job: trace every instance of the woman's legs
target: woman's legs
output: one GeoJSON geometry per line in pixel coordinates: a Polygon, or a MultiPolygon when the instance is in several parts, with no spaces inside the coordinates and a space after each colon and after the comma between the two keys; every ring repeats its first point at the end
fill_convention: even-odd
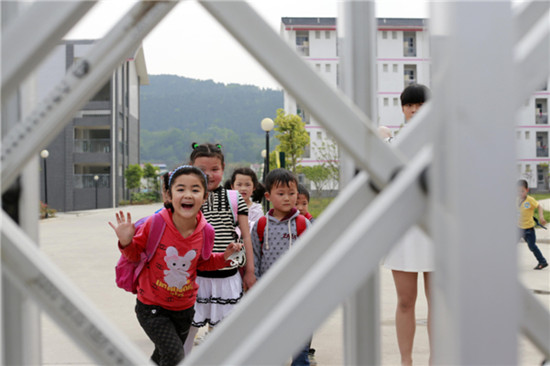
{"type": "Polygon", "coordinates": [[[431,299],[430,290],[431,282],[430,284],[431,277],[430,272],[424,272],[424,281],[425,293],[427,301],[427,327],[429,340],[430,352],[429,364],[431,365],[432,364],[431,359],[432,359],[431,355],[432,345],[431,322],[432,317],[431,310],[431,299]]]}
{"type": "Polygon", "coordinates": [[[401,356],[401,361],[402,365],[412,365],[412,350],[416,324],[415,313],[415,305],[417,294],[417,283],[418,273],[414,272],[407,272],[392,270],[397,293],[398,301],[396,312],[396,328],[398,344],[401,356]]]}

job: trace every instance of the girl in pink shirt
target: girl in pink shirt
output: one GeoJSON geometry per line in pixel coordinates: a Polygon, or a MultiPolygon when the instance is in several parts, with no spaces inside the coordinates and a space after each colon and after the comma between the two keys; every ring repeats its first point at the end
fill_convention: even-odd
{"type": "MultiPolygon", "coordinates": [[[[215,270],[229,266],[228,256],[241,249],[242,244],[230,243],[224,253],[211,253],[203,248],[212,248],[213,242],[206,243],[203,229],[207,224],[200,210],[208,195],[206,177],[200,169],[190,166],[180,166],[172,172],[169,178],[169,189],[167,193],[167,208],[159,212],[166,225],[159,244],[151,260],[147,263],[138,277],[136,313],[139,323],[156,346],[151,358],[157,365],[177,365],[184,357],[183,345],[187,337],[194,314],[194,308],[198,287],[195,281],[197,270],[215,270]]],[[[129,212],[126,217],[121,210],[116,216],[117,224],[109,223],[116,233],[119,240],[119,247],[123,255],[132,261],[139,262],[141,254],[145,249],[152,222],[151,217],[136,231],[129,212]]]]}

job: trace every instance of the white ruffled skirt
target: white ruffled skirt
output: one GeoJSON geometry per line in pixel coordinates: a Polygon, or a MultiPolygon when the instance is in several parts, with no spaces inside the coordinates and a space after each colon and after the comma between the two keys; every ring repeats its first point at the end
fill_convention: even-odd
{"type": "Polygon", "coordinates": [[[238,272],[232,276],[224,278],[210,278],[197,276],[196,281],[199,286],[195,308],[195,313],[192,326],[197,327],[201,327],[207,324],[214,326],[227,316],[243,296],[242,283],[241,275],[238,272]]]}
{"type": "Polygon", "coordinates": [[[419,228],[416,225],[407,231],[400,241],[396,243],[384,261],[384,267],[389,269],[407,272],[427,272],[434,271],[435,263],[433,241],[419,228]]]}

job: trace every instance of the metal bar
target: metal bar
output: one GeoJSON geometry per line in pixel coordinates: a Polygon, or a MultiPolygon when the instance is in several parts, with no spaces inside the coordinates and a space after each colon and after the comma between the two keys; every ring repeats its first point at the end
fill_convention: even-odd
{"type": "Polygon", "coordinates": [[[522,305],[521,320],[521,328],[525,336],[545,355],[546,359],[550,359],[550,314],[534,295],[520,283],[519,286],[520,297],[522,305]]]}
{"type": "Polygon", "coordinates": [[[518,6],[514,14],[515,34],[515,43],[519,42],[522,38],[526,36],[536,23],[550,11],[550,2],[546,1],[534,1],[527,2],[518,6]]]}
{"type": "Polygon", "coordinates": [[[436,35],[450,35],[439,54],[445,52],[455,67],[445,75],[439,74],[434,82],[432,103],[437,120],[434,144],[434,162],[431,189],[432,229],[436,245],[436,268],[432,285],[432,300],[434,304],[433,338],[434,344],[433,364],[488,365],[517,364],[517,337],[519,329],[519,307],[517,287],[509,285],[517,283],[516,223],[514,199],[516,193],[515,152],[512,147],[515,143],[514,121],[516,96],[514,79],[506,76],[513,75],[513,33],[506,25],[512,21],[510,2],[464,2],[432,3],[432,33],[436,35]],[[483,38],[478,34],[483,28],[483,38]],[[486,47],[496,43],[498,47],[486,47]],[[490,209],[490,215],[483,208],[490,209]]]}
{"type": "MultiPolygon", "coordinates": [[[[342,27],[344,38],[341,45],[342,51],[341,67],[343,84],[343,90],[358,107],[373,121],[378,121],[377,107],[376,80],[377,80],[376,51],[377,27],[373,2],[367,2],[345,1],[338,25],[342,27]]],[[[380,313],[379,272],[376,268],[368,279],[345,303],[343,315],[344,319],[344,364],[349,365],[379,365],[381,348],[380,333],[380,313]]]]}
{"type": "Polygon", "coordinates": [[[355,161],[360,168],[367,171],[377,186],[382,187],[389,181],[392,175],[407,159],[397,151],[392,149],[377,136],[376,128],[369,120],[348,98],[317,75],[315,71],[297,55],[245,1],[227,1],[201,0],[201,5],[225,27],[276,80],[308,109],[338,143],[355,161]]]}
{"type": "Polygon", "coordinates": [[[518,107],[522,105],[524,100],[530,97],[535,90],[540,89],[549,76],[550,70],[549,66],[550,62],[550,13],[546,13],[549,22],[538,29],[537,37],[534,42],[527,42],[527,47],[522,43],[516,46],[514,79],[517,85],[516,89],[517,97],[514,104],[518,107]]]}
{"type": "Polygon", "coordinates": [[[65,275],[38,249],[36,244],[2,210],[2,245],[1,249],[2,263],[2,273],[23,292],[30,297],[48,313],[92,358],[101,364],[112,365],[127,365],[150,364],[148,358],[125,336],[108,322],[101,313],[97,311],[83,293],[71,282],[67,280],[65,275]]]}
{"type": "Polygon", "coordinates": [[[95,1],[36,1],[3,31],[2,40],[2,79],[1,90],[4,95],[12,94],[16,88],[47,55],[57,45],[60,40],[96,3],[95,1]]]}
{"type": "MultiPolygon", "coordinates": [[[[220,364],[250,365],[267,364],[283,364],[292,351],[296,351],[311,332],[340,304],[341,300],[353,294],[372,274],[378,267],[380,259],[389,251],[391,246],[410,226],[415,224],[427,207],[427,201],[418,179],[431,162],[431,149],[422,149],[386,189],[379,194],[369,207],[356,217],[346,214],[348,222],[347,229],[339,236],[338,245],[332,245],[319,257],[306,262],[299,260],[311,252],[318,253],[316,246],[319,242],[312,242],[313,235],[305,234],[292,249],[292,253],[281,258],[258,282],[242,302],[201,347],[197,348],[183,364],[220,364]],[[402,208],[399,221],[392,220],[397,202],[402,208]],[[299,272],[300,277],[288,276],[299,272]]],[[[317,223],[311,228],[312,232],[321,224],[317,223]]],[[[325,245],[328,240],[322,240],[325,245]]]]}
{"type": "Polygon", "coordinates": [[[2,170],[2,191],[8,188],[18,175],[23,165],[28,159],[53,140],[74,115],[97,91],[108,79],[116,67],[132,52],[138,47],[141,41],[149,32],[178,3],[174,1],[143,1],[135,5],[110,32],[91,49],[88,55],[75,64],[55,90],[26,118],[12,127],[2,142],[1,166],[2,170]]]}

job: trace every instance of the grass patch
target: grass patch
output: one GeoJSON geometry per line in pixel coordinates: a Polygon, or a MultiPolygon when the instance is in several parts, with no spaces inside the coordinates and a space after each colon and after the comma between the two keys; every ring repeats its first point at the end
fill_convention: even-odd
{"type": "Polygon", "coordinates": [[[330,197],[316,198],[312,197],[310,200],[309,205],[309,211],[314,218],[318,218],[319,216],[329,204],[333,201],[334,197],[330,197]]]}
{"type": "MultiPolygon", "coordinates": [[[[550,193],[532,193],[534,194],[530,194],[534,199],[538,201],[546,199],[550,199],[550,193]]],[[[547,222],[550,222],[550,211],[546,210],[544,210],[543,215],[544,213],[544,217],[547,222]]],[[[535,210],[535,214],[534,216],[538,218],[538,209],[535,210]]]]}

